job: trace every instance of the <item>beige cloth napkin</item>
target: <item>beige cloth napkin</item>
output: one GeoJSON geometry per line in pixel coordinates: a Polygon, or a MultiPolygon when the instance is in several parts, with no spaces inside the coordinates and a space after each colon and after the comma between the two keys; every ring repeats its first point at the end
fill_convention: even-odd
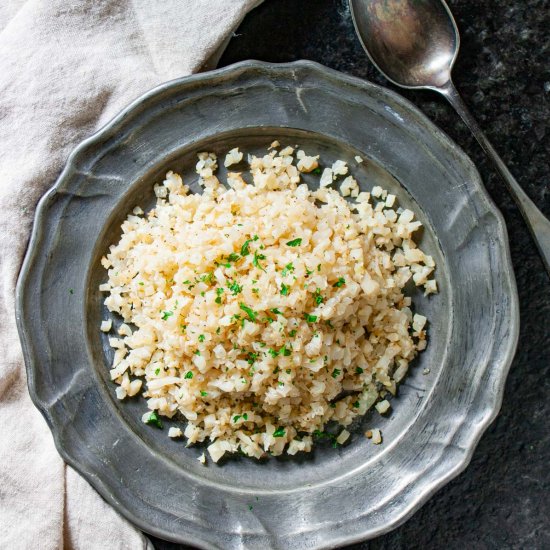
{"type": "Polygon", "coordinates": [[[92,550],[152,548],[146,538],[105,503],[97,493],[73,470],[65,465],[55,449],[49,429],[28,395],[21,351],[14,318],[14,288],[32,224],[34,208],[39,198],[53,184],[73,146],[102,126],[133,99],[161,82],[197,71],[223,47],[247,11],[258,4],[258,0],[8,0],[0,4],[0,425],[0,548],[35,550],[65,548],[92,550]]]}

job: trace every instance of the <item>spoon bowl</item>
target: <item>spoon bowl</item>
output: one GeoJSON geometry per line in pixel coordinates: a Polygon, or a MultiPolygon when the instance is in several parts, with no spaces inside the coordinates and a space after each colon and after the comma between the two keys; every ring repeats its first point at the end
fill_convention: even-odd
{"type": "Polygon", "coordinates": [[[460,41],[458,30],[452,15],[445,4],[428,0],[379,0],[361,1],[351,0],[351,4],[354,23],[358,35],[371,60],[388,79],[400,86],[410,88],[428,87],[433,88],[444,86],[451,78],[451,70],[458,53],[460,41]]]}
{"type": "Polygon", "coordinates": [[[519,208],[530,230],[548,274],[550,275],[550,222],[535,205],[523,190],[493,147],[464,102],[452,82],[451,71],[459,50],[460,41],[458,29],[449,8],[443,0],[349,0],[352,16],[357,34],[368,56],[381,73],[394,84],[406,88],[424,88],[440,92],[457,111],[494,164],[519,208]]]}

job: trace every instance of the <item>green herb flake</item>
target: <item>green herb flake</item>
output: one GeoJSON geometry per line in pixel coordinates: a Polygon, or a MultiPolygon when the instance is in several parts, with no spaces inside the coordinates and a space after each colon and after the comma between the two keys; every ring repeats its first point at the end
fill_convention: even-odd
{"type": "Polygon", "coordinates": [[[308,314],[306,313],[304,316],[305,320],[309,323],[315,323],[317,320],[317,316],[308,314]]]}
{"type": "Polygon", "coordinates": [[[285,371],[287,374],[291,374],[291,369],[286,369],[286,371],[285,371]]]}
{"type": "Polygon", "coordinates": [[[249,414],[245,413],[243,414],[243,418],[245,421],[248,420],[248,415],[249,414]]]}
{"type": "Polygon", "coordinates": [[[328,326],[333,329],[334,329],[334,327],[331,321],[330,320],[326,320],[325,322],[327,326],[328,326]]]}
{"type": "Polygon", "coordinates": [[[320,293],[320,289],[316,289],[316,290],[314,294],[314,300],[316,305],[321,305],[319,304],[323,303],[324,299],[320,293]]]}
{"type": "Polygon", "coordinates": [[[287,296],[289,292],[289,287],[283,283],[281,286],[280,294],[284,296],[287,296]]]}
{"type": "Polygon", "coordinates": [[[287,345],[284,345],[278,352],[284,356],[290,356],[292,352],[290,352],[292,351],[285,346],[287,345]]]}
{"type": "Polygon", "coordinates": [[[249,246],[252,241],[252,239],[249,239],[245,241],[241,248],[241,250],[240,252],[243,257],[250,254],[249,246]]]}
{"type": "Polygon", "coordinates": [[[233,295],[234,296],[238,295],[242,290],[242,286],[240,286],[237,282],[233,281],[229,286],[228,288],[232,291],[233,295]]]}
{"type": "Polygon", "coordinates": [[[320,167],[316,167],[318,168],[313,169],[311,172],[316,175],[320,175],[322,171],[320,167]]]}
{"type": "Polygon", "coordinates": [[[317,267],[317,271],[320,272],[321,270],[321,264],[318,264],[317,267]]]}
{"type": "Polygon", "coordinates": [[[300,246],[302,242],[302,238],[296,238],[296,239],[286,242],[286,245],[291,247],[295,247],[300,246]]]}
{"type": "Polygon", "coordinates": [[[294,337],[297,333],[297,331],[298,330],[294,329],[290,331],[289,334],[290,337],[294,337]]]}
{"type": "Polygon", "coordinates": [[[255,323],[257,315],[251,308],[242,303],[239,304],[240,309],[244,311],[248,316],[251,321],[255,323]]]}
{"type": "Polygon", "coordinates": [[[144,282],[140,282],[138,283],[140,286],[144,286],[144,282]]]}
{"type": "Polygon", "coordinates": [[[360,406],[360,405],[359,401],[356,401],[351,405],[355,408],[359,408],[360,406]]]}
{"type": "Polygon", "coordinates": [[[239,255],[235,253],[231,253],[227,258],[228,261],[231,262],[237,262],[240,258],[240,256],[239,255]]]}
{"type": "Polygon", "coordinates": [[[254,510],[253,509],[253,506],[252,505],[248,505],[249,512],[250,511],[254,510]]]}
{"type": "Polygon", "coordinates": [[[360,367],[356,367],[355,372],[357,374],[361,374],[365,371],[360,367]]]}
{"type": "Polygon", "coordinates": [[[158,376],[160,372],[160,368],[156,368],[154,372],[156,376],[157,375],[158,376]]]}
{"type": "Polygon", "coordinates": [[[205,337],[202,333],[200,336],[199,334],[198,341],[202,343],[203,341],[204,343],[205,337]]]}
{"type": "Polygon", "coordinates": [[[269,310],[272,312],[272,313],[282,315],[282,312],[277,308],[273,308],[269,310]]]}
{"type": "Polygon", "coordinates": [[[218,327],[216,330],[216,334],[217,334],[219,335],[221,331],[221,327],[218,327]]]}
{"type": "Polygon", "coordinates": [[[200,393],[200,395],[204,397],[208,395],[208,392],[201,390],[200,393]]]}
{"type": "Polygon", "coordinates": [[[192,371],[188,371],[185,375],[184,378],[187,379],[192,379],[193,377],[193,373],[192,371]]]}
{"type": "Polygon", "coordinates": [[[220,304],[222,303],[222,299],[221,296],[219,296],[215,298],[215,303],[220,304]]]}
{"type": "MultiPolygon", "coordinates": [[[[278,356],[279,354],[279,352],[278,351],[273,349],[274,348],[269,348],[268,351],[269,354],[274,358],[278,356]]],[[[275,373],[279,371],[277,370],[276,370],[275,373]]]]}
{"type": "Polygon", "coordinates": [[[339,288],[346,284],[346,282],[344,278],[342,277],[340,277],[337,282],[333,284],[333,287],[339,288]]]}
{"type": "Polygon", "coordinates": [[[331,375],[335,380],[341,373],[342,372],[338,369],[334,369],[331,375]]]}
{"type": "Polygon", "coordinates": [[[173,311],[164,311],[162,316],[162,320],[166,320],[174,314],[173,311]]]}
{"type": "Polygon", "coordinates": [[[254,252],[253,265],[259,269],[260,269],[265,272],[267,271],[260,265],[259,261],[265,259],[265,255],[254,252]]]}
{"type": "Polygon", "coordinates": [[[238,421],[241,417],[241,415],[236,415],[233,417],[233,421],[234,423],[238,422],[238,421]]]}
{"type": "Polygon", "coordinates": [[[273,434],[273,437],[277,438],[279,437],[283,437],[285,434],[285,429],[281,427],[280,427],[276,429],[273,434]]]}
{"type": "Polygon", "coordinates": [[[155,426],[156,427],[162,430],[163,426],[163,425],[159,417],[155,411],[153,411],[149,416],[146,421],[146,424],[155,426]]]}
{"type": "Polygon", "coordinates": [[[195,355],[200,356],[201,356],[201,354],[200,350],[196,350],[194,353],[195,355]]]}
{"type": "Polygon", "coordinates": [[[283,269],[281,274],[284,278],[288,273],[290,273],[294,272],[294,268],[293,263],[288,263],[283,269]]]}
{"type": "Polygon", "coordinates": [[[74,293],[74,289],[70,288],[69,291],[69,292],[72,296],[74,293]]]}
{"type": "Polygon", "coordinates": [[[190,280],[186,280],[181,284],[191,284],[191,281],[190,280]]]}

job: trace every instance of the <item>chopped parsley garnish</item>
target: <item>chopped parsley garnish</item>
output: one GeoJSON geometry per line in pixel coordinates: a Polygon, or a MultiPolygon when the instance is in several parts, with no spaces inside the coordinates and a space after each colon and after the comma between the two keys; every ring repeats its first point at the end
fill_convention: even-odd
{"type": "Polygon", "coordinates": [[[331,375],[332,375],[333,378],[337,378],[341,373],[342,372],[338,369],[334,369],[331,375]]]}
{"type": "Polygon", "coordinates": [[[291,354],[291,350],[286,347],[286,345],[282,345],[284,346],[278,351],[284,356],[290,356],[291,354]]]}
{"type": "Polygon", "coordinates": [[[296,239],[289,241],[285,244],[288,246],[293,247],[299,246],[302,242],[302,238],[296,238],[296,239]]]}
{"type": "Polygon", "coordinates": [[[206,396],[208,395],[208,392],[201,390],[200,392],[201,396],[205,397],[206,396]]]}
{"type": "MultiPolygon", "coordinates": [[[[274,348],[270,348],[269,347],[268,352],[274,358],[278,356],[279,352],[273,349],[274,348]]],[[[277,370],[276,372],[278,372],[277,370]]]]}
{"type": "Polygon", "coordinates": [[[224,291],[224,289],[220,287],[216,289],[216,293],[219,297],[224,291]]]}
{"type": "Polygon", "coordinates": [[[162,316],[162,320],[166,320],[175,313],[172,312],[174,311],[164,311],[162,316]]]}
{"type": "Polygon", "coordinates": [[[253,265],[258,268],[265,272],[266,270],[260,265],[259,261],[265,259],[265,255],[254,252],[253,265]]]}
{"type": "Polygon", "coordinates": [[[251,308],[242,303],[239,304],[240,309],[244,311],[248,316],[251,321],[255,323],[257,315],[251,308]]]}
{"type": "Polygon", "coordinates": [[[297,331],[298,330],[294,329],[290,331],[289,334],[290,337],[294,337],[297,333],[297,331]]]}
{"type": "Polygon", "coordinates": [[[334,328],[334,327],[331,321],[330,320],[326,320],[325,322],[330,328],[334,328]]]}
{"type": "Polygon", "coordinates": [[[71,295],[74,294],[74,289],[70,288],[69,291],[69,292],[71,295]]]}
{"type": "Polygon", "coordinates": [[[280,294],[284,296],[287,296],[289,292],[289,287],[283,283],[281,286],[280,294]]]}
{"type": "Polygon", "coordinates": [[[342,277],[340,277],[337,282],[333,284],[333,287],[339,288],[346,284],[346,282],[344,278],[342,277]]]}
{"type": "Polygon", "coordinates": [[[277,308],[273,308],[269,310],[271,311],[271,312],[275,314],[282,314],[282,312],[277,308]]]}
{"type": "Polygon", "coordinates": [[[218,327],[216,330],[216,334],[218,334],[219,336],[221,329],[221,327],[218,327]]]}
{"type": "Polygon", "coordinates": [[[138,283],[140,286],[144,286],[144,282],[140,282],[138,283]]]}
{"type": "Polygon", "coordinates": [[[205,282],[209,284],[211,283],[213,276],[213,272],[209,272],[205,274],[204,274],[200,277],[200,281],[205,282]]]}
{"type": "Polygon", "coordinates": [[[241,415],[235,415],[233,418],[233,422],[236,423],[241,417],[241,415]]]}
{"type": "Polygon", "coordinates": [[[359,401],[356,401],[351,405],[355,408],[359,408],[360,406],[360,405],[359,401]]]}
{"type": "Polygon", "coordinates": [[[283,277],[287,275],[288,273],[292,273],[294,271],[294,267],[292,263],[289,263],[284,267],[282,271],[282,275],[283,277]]]}
{"type": "Polygon", "coordinates": [[[187,325],[180,325],[181,331],[181,332],[185,332],[185,331],[187,327],[187,325]]]}
{"type": "Polygon", "coordinates": [[[259,293],[259,289],[257,288],[253,288],[251,289],[253,293],[257,294],[259,293]]]}
{"type": "Polygon", "coordinates": [[[283,437],[285,434],[285,429],[281,427],[280,427],[276,429],[273,434],[273,437],[277,438],[279,437],[283,437]]]}
{"type": "Polygon", "coordinates": [[[355,372],[357,374],[362,374],[364,372],[362,368],[360,367],[356,367],[355,372]]]}
{"type": "Polygon", "coordinates": [[[308,314],[306,313],[304,316],[306,321],[309,323],[315,323],[317,320],[317,316],[308,314]]]}
{"type": "Polygon", "coordinates": [[[286,369],[286,373],[289,374],[291,374],[291,369],[286,369]]]}
{"type": "Polygon", "coordinates": [[[196,350],[194,353],[195,355],[200,356],[201,356],[201,354],[200,350],[196,350]]]}
{"type": "Polygon", "coordinates": [[[243,414],[243,418],[245,421],[248,420],[248,415],[249,414],[245,413],[243,414]]]}
{"type": "Polygon", "coordinates": [[[253,352],[248,352],[247,358],[247,362],[252,365],[256,360],[258,356],[258,354],[253,352]]]}
{"type": "Polygon", "coordinates": [[[317,305],[322,304],[324,300],[321,294],[320,293],[320,289],[316,289],[315,293],[314,294],[314,300],[316,304],[317,305]]]}
{"type": "Polygon", "coordinates": [[[235,281],[231,283],[228,288],[233,292],[233,296],[237,295],[238,294],[242,291],[242,286],[241,286],[236,282],[235,281]]]}
{"type": "Polygon", "coordinates": [[[154,372],[156,374],[154,375],[159,375],[160,371],[160,368],[156,368],[154,372]]]}
{"type": "Polygon", "coordinates": [[[250,253],[249,246],[253,239],[249,239],[245,241],[241,248],[241,255],[244,256],[248,255],[250,253]]]}
{"type": "Polygon", "coordinates": [[[193,373],[192,371],[188,371],[185,375],[184,378],[187,379],[192,379],[193,377],[193,373]]]}
{"type": "Polygon", "coordinates": [[[199,334],[198,341],[200,342],[204,342],[205,338],[205,337],[202,333],[200,336],[199,334]]]}
{"type": "Polygon", "coordinates": [[[162,423],[159,417],[155,411],[153,411],[149,416],[146,421],[146,424],[152,425],[158,427],[156,428],[162,429],[163,427],[162,423]]]}
{"type": "Polygon", "coordinates": [[[231,253],[227,258],[228,261],[231,262],[235,262],[239,260],[240,258],[240,256],[239,255],[235,253],[231,253]]]}
{"type": "Polygon", "coordinates": [[[222,302],[221,296],[219,296],[215,298],[215,303],[219,304],[223,303],[222,302]]]}
{"type": "Polygon", "coordinates": [[[320,167],[318,167],[316,168],[311,171],[313,174],[320,175],[321,173],[322,172],[320,167]]]}
{"type": "Polygon", "coordinates": [[[320,272],[321,270],[321,264],[318,264],[317,267],[317,271],[320,272]]]}
{"type": "Polygon", "coordinates": [[[186,280],[181,284],[191,284],[191,281],[190,280],[186,280]]]}

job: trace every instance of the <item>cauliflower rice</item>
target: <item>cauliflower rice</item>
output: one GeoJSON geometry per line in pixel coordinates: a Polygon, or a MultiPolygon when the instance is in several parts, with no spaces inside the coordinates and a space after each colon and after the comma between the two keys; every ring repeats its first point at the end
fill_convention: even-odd
{"type": "MultiPolygon", "coordinates": [[[[122,236],[101,261],[109,280],[99,288],[106,293],[105,306],[123,318],[116,337],[109,319],[102,323],[101,330],[110,331],[114,357],[110,374],[119,400],[142,393],[149,408],[142,421],[162,427],[160,416],[186,418],[185,428],[170,428],[168,436],[186,438],[188,445],[209,440],[208,453],[215,463],[226,453],[241,452],[253,458],[312,450],[314,435],[321,435],[329,420],[345,427],[376,404],[380,414],[389,411],[388,395],[394,393],[416,353],[426,347],[425,316],[413,313],[402,288],[411,279],[428,294],[437,292],[433,259],[419,249],[411,237],[421,224],[410,210],[397,209],[395,196],[376,186],[371,193],[362,192],[342,160],[320,170],[318,157],[287,147],[278,151],[276,141],[265,156],[247,158],[252,184],[245,183],[241,173],[229,173],[225,186],[216,178],[217,157],[210,153],[198,154],[197,172],[204,193],[191,195],[178,174],[169,171],[163,183],[155,186],[157,206],[146,214],[137,206],[122,225],[122,236]],[[302,171],[320,174],[320,187],[312,192],[301,181],[302,171]]],[[[236,147],[224,158],[226,167],[241,162],[243,155],[236,147]]],[[[350,435],[345,429],[332,437],[335,445],[344,443],[350,435]]],[[[375,443],[381,443],[379,431],[373,429],[375,443]]]]}

